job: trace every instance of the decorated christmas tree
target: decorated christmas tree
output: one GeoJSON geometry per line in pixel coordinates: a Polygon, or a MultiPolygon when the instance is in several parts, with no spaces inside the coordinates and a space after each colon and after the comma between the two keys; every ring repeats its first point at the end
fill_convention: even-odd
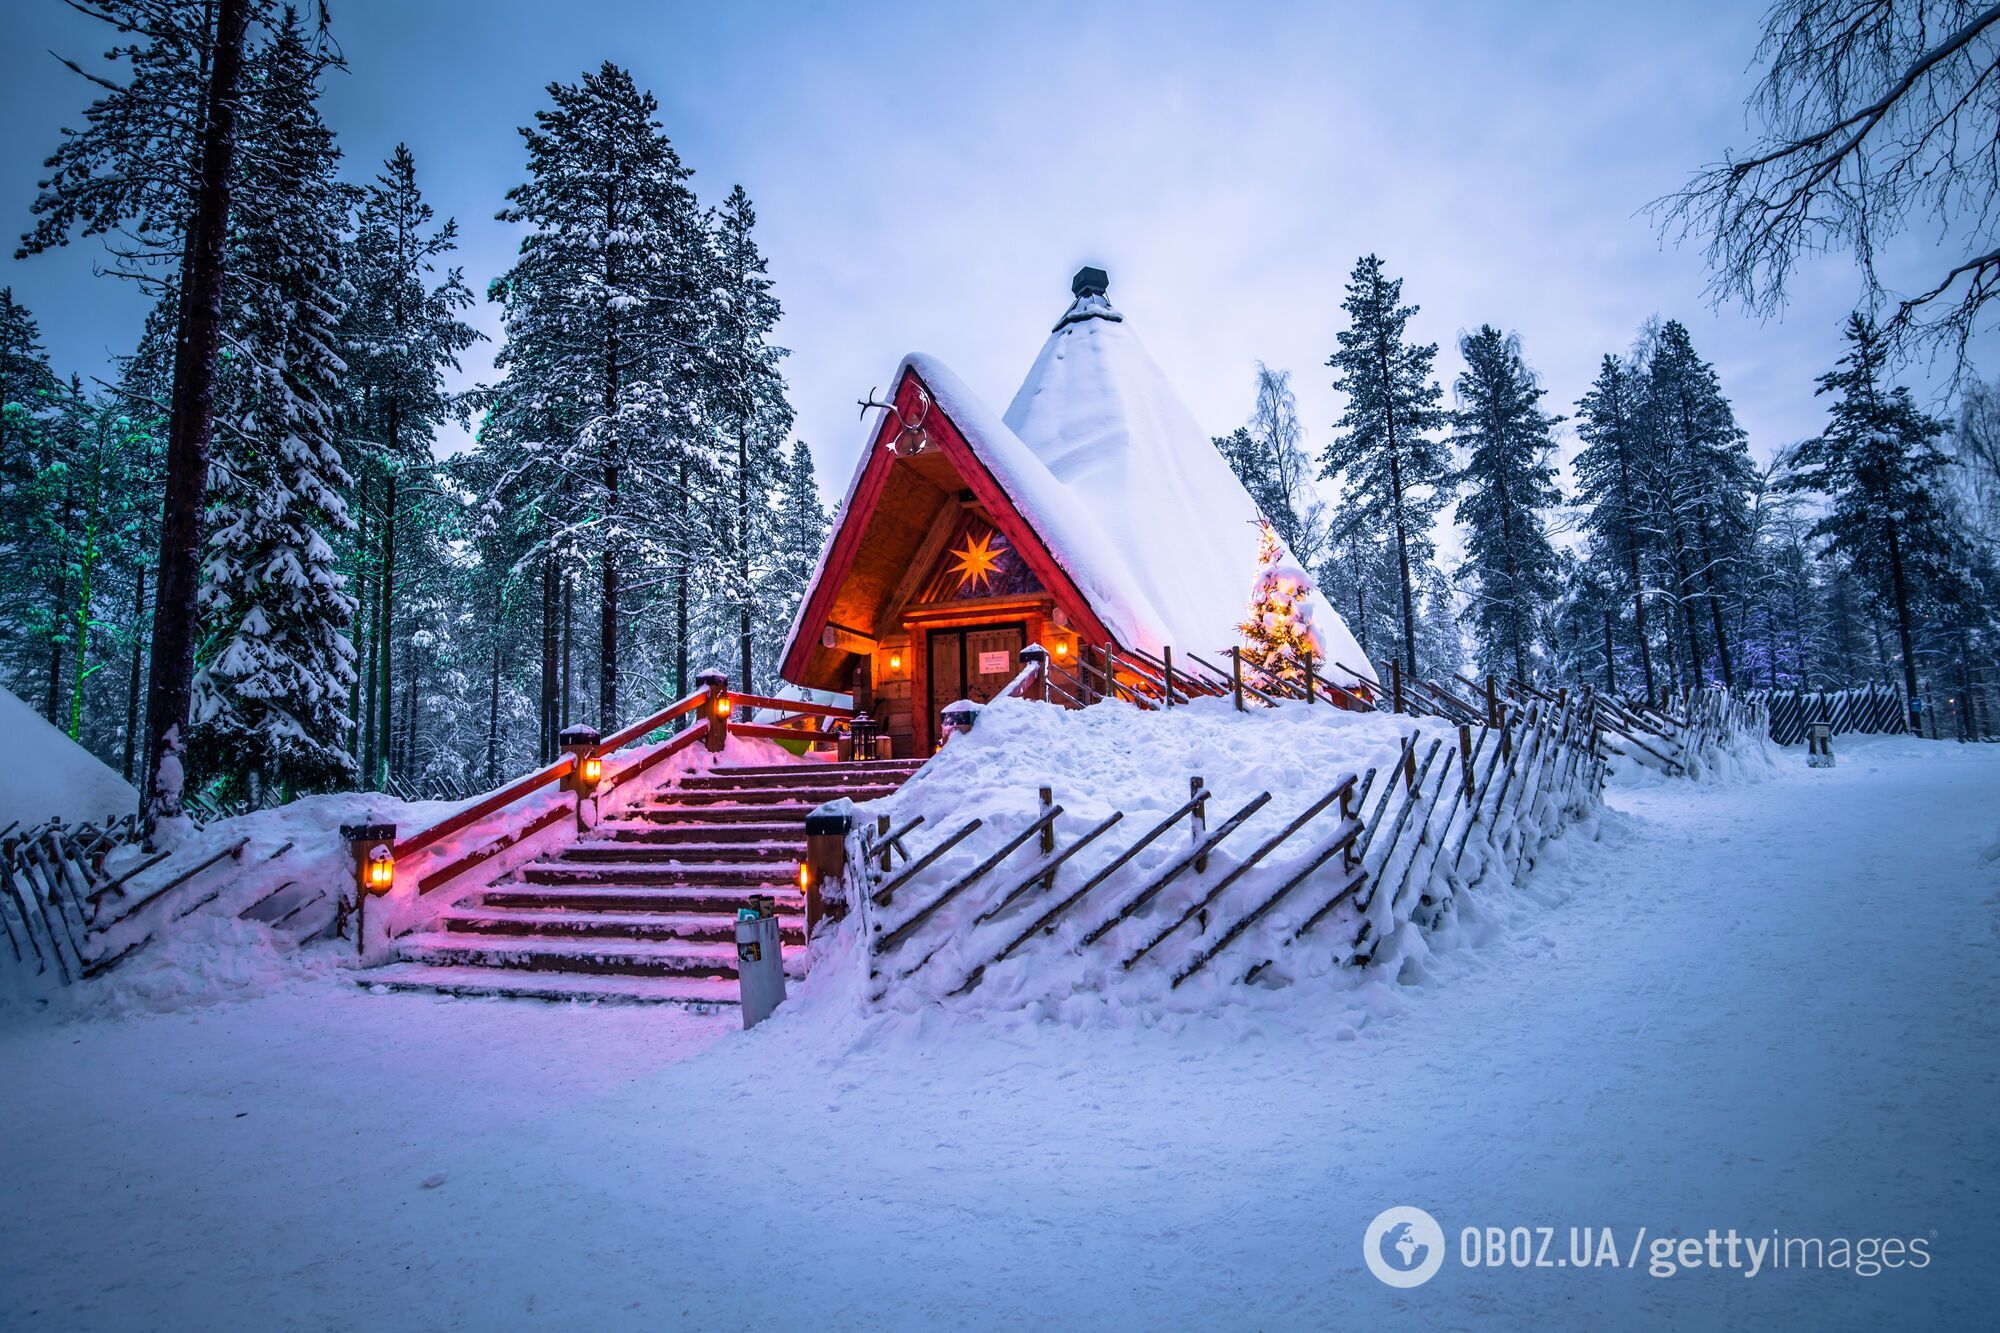
{"type": "Polygon", "coordinates": [[[1304,682],[1306,653],[1310,653],[1315,663],[1323,662],[1324,642],[1312,623],[1312,579],[1302,570],[1285,563],[1286,553],[1270,523],[1260,522],[1259,571],[1249,600],[1247,617],[1237,626],[1242,637],[1241,654],[1244,665],[1262,682],[1304,682]]]}

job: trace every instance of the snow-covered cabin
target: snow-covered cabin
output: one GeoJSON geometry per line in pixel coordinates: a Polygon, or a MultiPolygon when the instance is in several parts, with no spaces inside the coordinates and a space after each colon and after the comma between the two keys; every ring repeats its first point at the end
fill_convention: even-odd
{"type": "MultiPolygon", "coordinates": [[[[1158,655],[1167,647],[1218,662],[1234,643],[1258,569],[1259,527],[1254,502],[1107,296],[1106,273],[1086,267],[1072,280],[1072,299],[1002,417],[935,358],[912,353],[896,371],[890,403],[860,460],[784,649],[780,674],[793,685],[850,694],[886,728],[898,756],[925,756],[934,749],[940,711],[958,698],[991,699],[1020,672],[1022,648],[1039,641],[1062,661],[1109,643],[1158,655]]],[[[1332,679],[1371,684],[1370,666],[1336,611],[1315,591],[1310,603],[1332,679]]]]}

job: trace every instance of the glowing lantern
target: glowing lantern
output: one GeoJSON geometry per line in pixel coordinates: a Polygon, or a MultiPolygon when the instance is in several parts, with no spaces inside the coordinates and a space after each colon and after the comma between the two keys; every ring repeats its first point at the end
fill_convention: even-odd
{"type": "Polygon", "coordinates": [[[798,871],[798,883],[802,892],[810,888],[811,881],[810,870],[807,863],[801,861],[798,871]]]}
{"type": "Polygon", "coordinates": [[[377,846],[369,853],[364,866],[364,885],[370,892],[381,893],[388,892],[394,885],[394,858],[389,846],[377,846]]]}
{"type": "Polygon", "coordinates": [[[1068,653],[1068,645],[1066,641],[1059,640],[1055,646],[1055,652],[1058,657],[1067,657],[1068,653]]]}
{"type": "Polygon", "coordinates": [[[603,767],[602,758],[595,756],[587,756],[581,762],[581,777],[585,783],[593,786],[601,780],[603,767]]]}
{"type": "Polygon", "coordinates": [[[732,706],[730,698],[726,695],[718,698],[715,708],[716,715],[720,717],[726,717],[730,714],[732,706]]]}
{"type": "Polygon", "coordinates": [[[889,659],[889,666],[892,671],[900,670],[902,666],[902,659],[900,653],[894,653],[892,652],[889,659]]]}

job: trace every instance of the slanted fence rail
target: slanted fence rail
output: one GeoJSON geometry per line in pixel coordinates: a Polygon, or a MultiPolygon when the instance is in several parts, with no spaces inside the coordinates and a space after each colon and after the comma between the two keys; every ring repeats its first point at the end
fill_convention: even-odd
{"type": "MultiPolygon", "coordinates": [[[[989,819],[974,818],[932,831],[913,819],[892,833],[886,817],[851,834],[825,930],[851,933],[867,962],[869,999],[880,1004],[911,996],[954,1004],[1019,1002],[1020,997],[1137,985],[1168,994],[1200,976],[1215,984],[1271,984],[1291,973],[1291,952],[1318,943],[1351,968],[1374,966],[1398,931],[1435,929],[1471,889],[1520,878],[1552,836],[1596,808],[1611,751],[1596,695],[1536,697],[1496,686],[1493,697],[1513,701],[1491,725],[1462,693],[1410,689],[1447,717],[1412,723],[1396,761],[1386,768],[1339,774],[1302,806],[1256,791],[1225,809],[1202,777],[1191,777],[1187,800],[1166,811],[1115,810],[1083,827],[1065,827],[1057,792],[1040,788],[1033,816],[973,842],[989,819]]],[[[1162,706],[1175,694],[1235,697],[1239,681],[1169,669],[1162,657],[1155,675],[1157,694],[1130,688],[1162,706]]],[[[1726,717],[1721,705],[1705,702],[1670,721],[1673,743],[1694,743],[1697,731],[1726,717]]],[[[1067,692],[1119,677],[1118,656],[1079,671],[1043,675],[1067,692]]],[[[1265,682],[1243,684],[1245,707],[1258,706],[1265,682]]],[[[1303,699],[1309,677],[1300,677],[1284,697],[1303,699]]]]}

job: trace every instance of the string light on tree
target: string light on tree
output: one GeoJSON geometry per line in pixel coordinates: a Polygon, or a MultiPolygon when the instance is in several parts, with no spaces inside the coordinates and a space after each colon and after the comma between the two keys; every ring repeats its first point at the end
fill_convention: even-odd
{"type": "Polygon", "coordinates": [[[1304,571],[1284,562],[1287,555],[1270,523],[1260,521],[1259,571],[1250,596],[1246,618],[1238,625],[1243,663],[1263,681],[1293,683],[1305,680],[1304,654],[1310,652],[1316,660],[1324,660],[1324,641],[1312,623],[1312,580],[1304,571]]]}

